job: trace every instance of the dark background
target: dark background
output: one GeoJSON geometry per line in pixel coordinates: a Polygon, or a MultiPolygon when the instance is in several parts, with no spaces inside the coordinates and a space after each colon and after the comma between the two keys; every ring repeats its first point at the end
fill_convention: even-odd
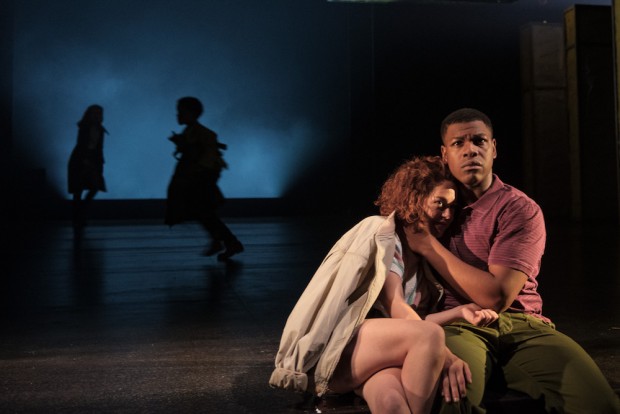
{"type": "MultiPolygon", "coordinates": [[[[530,191],[543,206],[549,235],[539,285],[546,315],[590,353],[618,392],[620,265],[617,196],[616,134],[598,117],[614,118],[615,108],[605,94],[591,94],[597,100],[577,99],[586,114],[578,151],[568,148],[566,121],[576,119],[552,98],[564,94],[563,75],[551,64],[545,71],[563,84],[532,106],[535,117],[526,116],[523,93],[521,31],[532,24],[562,25],[564,12],[574,4],[563,0],[518,0],[506,3],[423,0],[374,5],[320,0],[190,0],[86,1],[0,0],[0,249],[3,259],[0,274],[0,362],[3,375],[0,411],[149,412],[300,412],[292,406],[300,397],[267,388],[280,333],[291,307],[334,240],[370,210],[380,185],[392,169],[411,154],[439,154],[439,124],[447,113],[461,106],[477,106],[493,118],[499,153],[495,169],[506,182],[530,191]],[[226,264],[200,255],[206,239],[198,224],[168,228],[162,223],[165,192],[175,163],[167,136],[176,129],[174,102],[182,95],[195,95],[205,102],[204,120],[229,146],[226,157],[230,164],[220,183],[228,198],[224,218],[247,248],[238,259],[226,264]],[[66,191],[66,164],[76,138],[76,124],[86,106],[96,102],[105,106],[107,194],[98,194],[83,240],[75,238],[70,225],[71,210],[66,191]],[[569,155],[582,160],[582,194],[571,194],[575,172],[567,169],[569,155]],[[571,222],[564,215],[581,202],[593,223],[571,222]],[[542,127],[529,135],[527,119],[541,121],[542,127]]],[[[582,91],[602,90],[613,96],[611,36],[603,29],[582,68],[582,91]],[[607,66],[606,76],[593,76],[588,62],[607,66]]],[[[584,25],[594,31],[610,20],[606,17],[584,25]]],[[[609,2],[583,2],[608,9],[609,2]]]]}
{"type": "MultiPolygon", "coordinates": [[[[174,165],[171,145],[166,139],[171,130],[180,131],[175,119],[175,100],[184,95],[198,96],[207,107],[202,119],[229,147],[226,156],[231,168],[222,175],[221,188],[230,199],[282,199],[307,210],[320,211],[370,207],[381,183],[395,166],[410,155],[439,153],[439,123],[448,112],[466,105],[484,110],[494,122],[499,154],[495,169],[506,182],[524,187],[521,80],[519,31],[531,22],[561,24],[565,10],[574,4],[566,0],[521,0],[504,3],[465,1],[415,1],[378,4],[316,0],[114,1],[2,1],[2,110],[1,139],[4,186],[35,205],[64,203],[66,195],[66,161],[75,142],[77,121],[90,103],[103,104],[107,129],[105,174],[109,190],[97,199],[162,200],[174,165]]],[[[579,4],[610,5],[610,1],[584,1],[579,4]]]]}

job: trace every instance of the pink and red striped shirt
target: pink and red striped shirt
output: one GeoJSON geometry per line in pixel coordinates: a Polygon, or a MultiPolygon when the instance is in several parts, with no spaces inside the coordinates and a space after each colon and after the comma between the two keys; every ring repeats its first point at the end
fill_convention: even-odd
{"type": "MultiPolygon", "coordinates": [[[[537,279],[545,247],[546,233],[543,215],[539,206],[523,192],[502,182],[495,174],[491,187],[477,200],[460,211],[445,241],[450,251],[466,263],[487,271],[490,264],[505,266],[521,271],[527,275],[527,281],[508,311],[529,313],[548,322],[550,320],[542,315],[542,299],[537,291],[537,279]]],[[[469,302],[449,286],[446,286],[445,309],[469,302]]]]}

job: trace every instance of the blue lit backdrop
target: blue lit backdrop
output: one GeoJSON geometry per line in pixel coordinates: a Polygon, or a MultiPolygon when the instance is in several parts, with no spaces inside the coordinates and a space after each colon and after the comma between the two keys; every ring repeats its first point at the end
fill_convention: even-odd
{"type": "Polygon", "coordinates": [[[88,104],[97,103],[105,107],[104,125],[108,130],[104,151],[108,193],[101,193],[97,198],[163,198],[176,161],[172,158],[173,146],[167,139],[172,130],[180,132],[182,128],[176,124],[175,103],[180,96],[198,96],[206,107],[201,121],[219,134],[220,141],[229,145],[224,157],[231,167],[223,173],[220,184],[227,197],[279,197],[295,179],[296,172],[317,159],[321,141],[341,142],[347,125],[346,27],[340,27],[339,8],[321,1],[291,2],[287,0],[263,2],[253,0],[229,1],[67,1],[57,2],[26,0],[15,2],[14,92],[15,98],[14,143],[46,171],[49,182],[66,196],[66,165],[77,136],[76,124],[88,104]]]}
{"type": "MultiPolygon", "coordinates": [[[[276,197],[300,193],[326,202],[311,186],[333,187],[340,198],[347,198],[343,190],[357,178],[370,195],[362,202],[367,203],[392,167],[410,154],[438,153],[437,126],[444,115],[458,106],[473,105],[490,112],[502,136],[502,173],[518,186],[521,173],[519,58],[519,29],[532,21],[560,22],[571,0],[518,0],[507,4],[425,0],[377,5],[372,21],[361,10],[369,11],[369,5],[311,0],[142,0],[136,1],[14,0],[15,26],[13,57],[14,120],[12,141],[31,166],[44,168],[50,183],[66,196],[66,164],[76,139],[76,123],[87,105],[98,103],[105,107],[106,145],[105,175],[109,191],[98,198],[163,198],[174,167],[173,146],[167,139],[172,130],[181,131],[175,120],[175,102],[181,96],[192,95],[202,99],[206,109],[201,121],[217,132],[230,149],[224,154],[231,168],[224,172],[220,184],[227,197],[276,197]],[[372,115],[373,131],[366,122],[372,115]],[[376,143],[363,137],[379,138],[376,143]]],[[[610,0],[583,0],[587,4],[610,5],[610,0]]]]}

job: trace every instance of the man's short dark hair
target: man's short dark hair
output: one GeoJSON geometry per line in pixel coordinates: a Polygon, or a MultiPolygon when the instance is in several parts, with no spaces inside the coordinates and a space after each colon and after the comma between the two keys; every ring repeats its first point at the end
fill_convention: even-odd
{"type": "Polygon", "coordinates": [[[182,97],[177,102],[177,106],[185,109],[189,111],[194,114],[198,118],[203,112],[203,106],[200,100],[194,97],[182,97]]]}
{"type": "Polygon", "coordinates": [[[482,121],[493,133],[493,127],[490,119],[487,115],[480,111],[476,109],[470,108],[462,108],[450,113],[442,122],[440,132],[442,141],[449,126],[456,123],[464,123],[478,121],[482,121]]]}

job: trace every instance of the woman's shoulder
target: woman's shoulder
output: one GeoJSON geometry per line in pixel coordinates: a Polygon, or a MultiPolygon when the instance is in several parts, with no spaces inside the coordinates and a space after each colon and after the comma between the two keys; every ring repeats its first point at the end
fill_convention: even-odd
{"type": "Polygon", "coordinates": [[[356,239],[374,239],[377,237],[381,238],[385,235],[393,238],[394,232],[394,222],[392,216],[384,216],[376,215],[364,218],[342,235],[339,241],[339,244],[345,243],[346,244],[352,243],[356,239]]]}
{"type": "Polygon", "coordinates": [[[393,219],[392,215],[388,216],[375,215],[369,216],[363,219],[355,225],[352,229],[363,230],[379,230],[382,226],[389,225],[393,223],[393,219]]]}

